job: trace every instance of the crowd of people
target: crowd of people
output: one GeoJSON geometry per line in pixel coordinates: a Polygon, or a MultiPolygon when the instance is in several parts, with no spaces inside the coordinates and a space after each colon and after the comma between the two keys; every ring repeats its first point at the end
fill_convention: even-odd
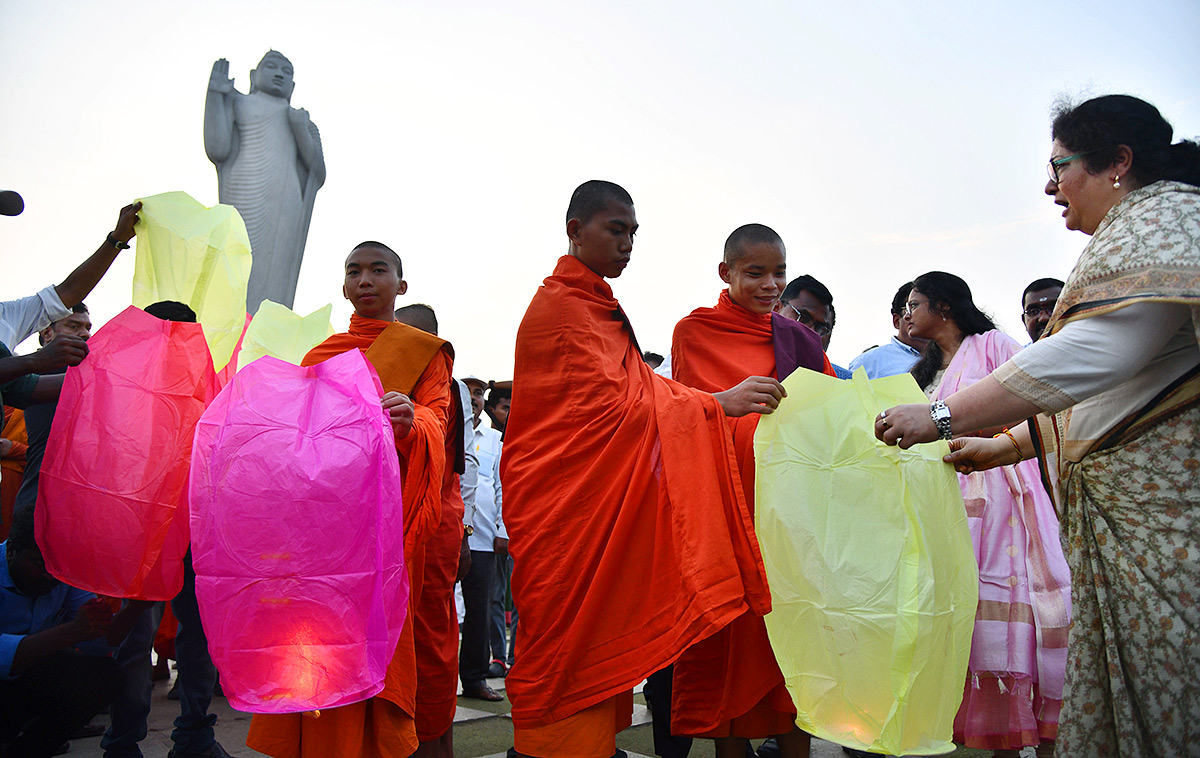
{"type": "MultiPolygon", "coordinates": [[[[800,369],[846,380],[860,369],[871,379],[909,373],[931,402],[880,409],[873,430],[889,446],[950,441],[945,460],[957,469],[978,569],[979,601],[953,739],[1006,758],[1031,745],[1039,756],[1171,756],[1195,754],[1200,741],[1200,523],[1200,145],[1172,141],[1172,129],[1153,106],[1130,96],[1105,96],[1062,109],[1054,121],[1046,193],[1062,208],[1067,227],[1092,237],[1069,277],[1036,279],[1019,295],[1028,344],[1004,334],[974,302],[968,282],[949,272],[931,270],[899,285],[890,305],[892,337],[841,368],[826,357],[836,320],[832,293],[810,274],[788,279],[786,245],[771,227],[753,222],[731,232],[718,262],[719,295],[677,323],[668,356],[644,351],[608,283],[629,266],[638,221],[631,195],[615,183],[589,180],[572,193],[564,220],[570,248],[534,296],[518,331],[512,381],[454,377],[456,355],[428,305],[396,303],[407,289],[400,256],[380,241],[359,243],[345,260],[343,294],[355,308],[348,328],[311,349],[303,366],[361,349],[377,372],[401,470],[410,612],[377,696],[321,711],[253,716],[246,744],[276,758],[452,756],[456,697],[502,700],[487,680],[503,677],[512,708],[515,756],[605,758],[617,754],[615,735],[631,723],[633,689],[644,680],[659,756],[683,758],[695,737],[714,740],[718,758],[757,754],[795,758],[811,751],[763,622],[772,601],[755,532],[755,433],[759,419],[788,401],[783,380],[800,369]]],[[[139,205],[126,206],[102,245],[60,284],[0,306],[0,386],[4,407],[0,572],[0,756],[57,755],[106,706],[112,715],[101,741],[106,756],[141,756],[155,672],[150,651],[177,659],[180,708],[171,757],[224,756],[208,706],[218,685],[197,603],[190,553],[183,558],[184,587],[170,603],[99,597],[54,579],[37,540],[38,477],[66,370],[87,360],[92,323],[84,299],[135,234],[139,205]],[[24,357],[8,350],[36,332],[42,346],[24,357]]],[[[145,311],[166,321],[196,321],[187,304],[162,301],[145,311]]],[[[0,212],[20,213],[20,197],[6,191],[0,212]]]]}

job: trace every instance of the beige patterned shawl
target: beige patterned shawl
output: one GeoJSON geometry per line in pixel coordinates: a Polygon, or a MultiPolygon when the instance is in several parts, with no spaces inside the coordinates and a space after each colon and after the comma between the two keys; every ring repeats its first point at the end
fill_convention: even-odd
{"type": "MultiPolygon", "coordinates": [[[[1200,341],[1200,188],[1183,183],[1162,181],[1130,192],[1106,214],[1069,277],[1044,334],[1051,335],[1068,323],[1113,311],[1138,302],[1165,302],[1186,304],[1191,307],[1193,327],[1200,341]]],[[[1200,366],[1180,376],[1149,378],[1160,382],[1146,392],[1152,398],[1115,422],[1111,416],[1088,412],[1086,404],[1049,416],[1037,416],[1035,442],[1050,471],[1063,478],[1066,466],[1079,461],[1089,453],[1129,441],[1149,427],[1200,403],[1200,366]]]]}

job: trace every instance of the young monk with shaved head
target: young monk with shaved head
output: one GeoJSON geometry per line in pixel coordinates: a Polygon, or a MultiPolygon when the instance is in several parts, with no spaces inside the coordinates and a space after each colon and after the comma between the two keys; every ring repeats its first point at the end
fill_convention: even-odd
{"type": "Polygon", "coordinates": [[[409,612],[381,692],[370,700],[309,714],[257,715],[253,717],[246,745],[275,758],[408,758],[418,747],[416,716],[417,669],[413,629],[414,616],[421,594],[425,544],[441,517],[442,489],[446,453],[445,434],[451,405],[450,388],[453,354],[450,344],[417,328],[395,322],[395,299],[407,291],[399,257],[386,244],[370,241],[357,245],[345,261],[343,294],[355,307],[348,331],[329,338],[306,354],[302,365],[313,365],[352,349],[361,349],[378,373],[385,392],[381,402],[391,421],[403,480],[404,549],[411,587],[409,612]]]}
{"type": "MultiPolygon", "coordinates": [[[[417,664],[416,729],[420,745],[412,758],[453,758],[453,723],[457,702],[459,632],[453,587],[470,569],[471,555],[467,542],[469,525],[474,525],[474,494],[477,466],[472,446],[466,444],[465,431],[471,415],[470,391],[461,381],[451,380],[451,409],[447,421],[445,466],[441,492],[442,518],[428,538],[424,549],[423,582],[419,603],[415,603],[414,632],[417,664]]],[[[437,316],[430,305],[412,304],[395,311],[396,320],[437,336],[438,330],[437,316]]]]}
{"type": "Polygon", "coordinates": [[[714,394],[690,389],[654,374],[644,360],[630,324],[606,280],[619,277],[630,262],[638,222],[629,193],[611,182],[589,181],[575,190],[565,216],[569,250],[534,296],[517,334],[513,394],[501,470],[505,491],[505,518],[514,559],[513,596],[521,613],[515,666],[505,682],[511,701],[516,753],[537,758],[609,758],[615,753],[615,734],[631,723],[633,686],[674,660],[689,645],[712,634],[749,609],[762,615],[770,604],[746,500],[736,474],[726,417],[771,412],[784,394],[777,380],[757,376],[714,394]]]}
{"type": "MultiPolygon", "coordinates": [[[[683,384],[710,392],[755,374],[784,379],[798,367],[833,375],[817,332],[772,312],[786,285],[786,250],[777,232],[761,224],[746,224],[728,237],[717,273],[728,286],[720,295],[715,307],[696,309],[675,327],[672,346],[672,376],[683,384]]],[[[715,738],[717,758],[743,758],[750,738],[776,737],[782,757],[793,758],[809,755],[809,736],[795,727],[796,710],[787,691],[761,616],[745,612],[716,634],[690,647],[675,665],[671,731],[675,734],[715,738]]],[[[753,442],[758,415],[726,419],[733,436],[741,486],[747,503],[753,510],[755,469],[753,442]]]]}

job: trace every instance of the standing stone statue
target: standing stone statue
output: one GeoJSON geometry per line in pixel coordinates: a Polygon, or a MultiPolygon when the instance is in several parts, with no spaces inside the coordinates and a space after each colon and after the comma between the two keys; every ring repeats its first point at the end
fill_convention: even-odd
{"type": "Polygon", "coordinates": [[[292,63],[280,53],[270,50],[250,74],[250,94],[236,92],[226,58],[214,62],[208,88],[204,120],[205,152],[218,170],[219,202],[235,206],[247,225],[253,260],[247,295],[247,312],[254,314],[264,298],[292,307],[315,196],[325,179],[325,166],[319,133],[306,110],[292,108],[289,101],[294,87],[292,63]]]}

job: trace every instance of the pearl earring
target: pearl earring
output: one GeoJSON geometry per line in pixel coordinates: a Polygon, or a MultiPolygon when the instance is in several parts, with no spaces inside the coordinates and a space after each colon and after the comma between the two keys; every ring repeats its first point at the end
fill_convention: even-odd
{"type": "Polygon", "coordinates": [[[1117,176],[1114,180],[1113,185],[1112,185],[1114,189],[1119,189],[1121,186],[1119,178],[1119,176],[1117,176]]]}

